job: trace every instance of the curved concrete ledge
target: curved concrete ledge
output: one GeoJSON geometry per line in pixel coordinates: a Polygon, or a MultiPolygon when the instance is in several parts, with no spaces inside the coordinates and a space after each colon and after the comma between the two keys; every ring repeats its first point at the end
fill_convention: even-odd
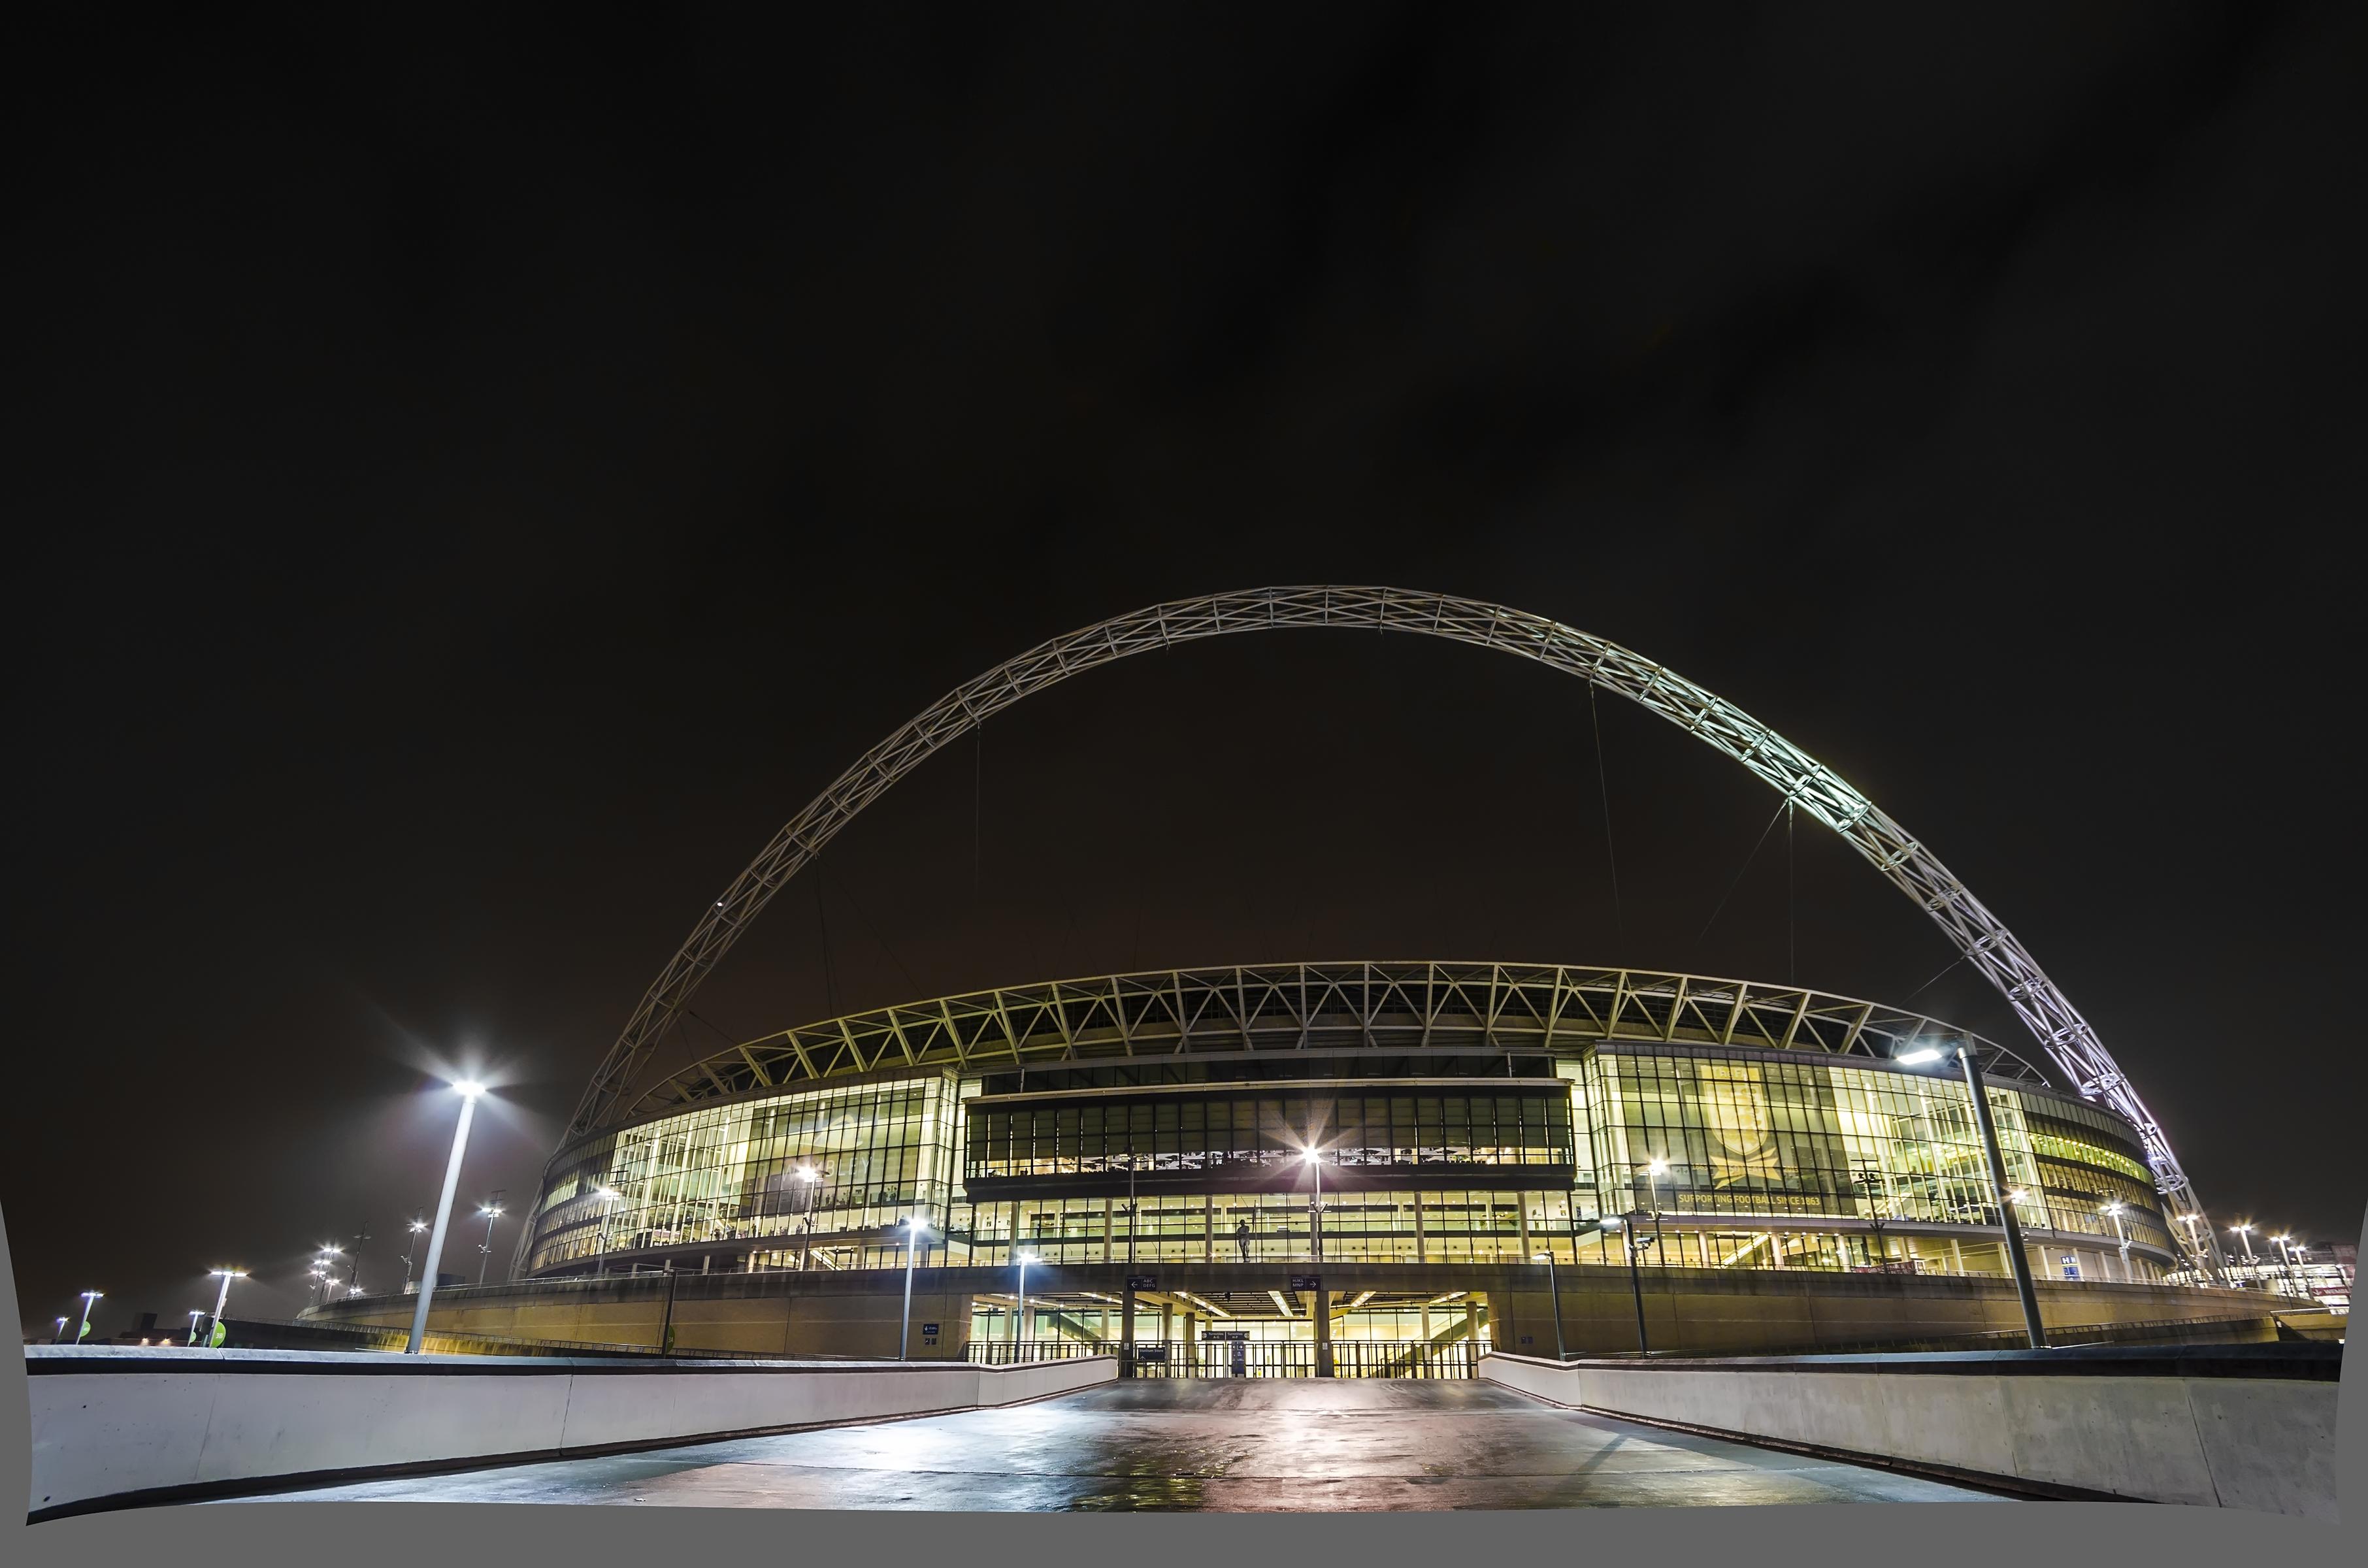
{"type": "Polygon", "coordinates": [[[994,1368],[954,1362],[618,1362],[564,1358],[34,1346],[26,1351],[33,1444],[28,1522],[111,1508],[215,1497],[400,1473],[550,1460],[1020,1403],[1116,1379],[1116,1358],[1107,1356],[994,1368]]]}
{"type": "Polygon", "coordinates": [[[2315,1346],[1987,1353],[1710,1360],[1562,1363],[1495,1352],[1481,1359],[1480,1376],[1566,1406],[2045,1495],[2226,1506],[2335,1521],[2339,1358],[2315,1346]]]}

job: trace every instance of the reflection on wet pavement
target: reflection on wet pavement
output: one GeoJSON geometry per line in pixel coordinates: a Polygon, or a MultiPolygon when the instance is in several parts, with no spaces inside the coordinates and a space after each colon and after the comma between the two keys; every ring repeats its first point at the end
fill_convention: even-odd
{"type": "Polygon", "coordinates": [[[1349,1511],[1992,1500],[1987,1494],[1930,1481],[1560,1409],[1483,1381],[1158,1381],[1114,1384],[1015,1408],[711,1443],[632,1454],[350,1484],[280,1494],[274,1500],[399,1500],[966,1511],[1349,1511]]]}

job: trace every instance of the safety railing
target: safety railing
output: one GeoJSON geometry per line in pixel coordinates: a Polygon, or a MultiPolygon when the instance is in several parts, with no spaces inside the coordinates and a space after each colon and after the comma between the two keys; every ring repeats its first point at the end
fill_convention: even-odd
{"type": "MultiPolygon", "coordinates": [[[[1202,1338],[1195,1340],[1137,1341],[1133,1376],[1144,1379],[1309,1378],[1318,1376],[1317,1347],[1312,1341],[1202,1338]]],[[[1332,1342],[1333,1377],[1474,1379],[1484,1346],[1468,1340],[1442,1343],[1342,1338],[1332,1342]]],[[[968,1347],[968,1359],[979,1365],[1006,1365],[1110,1353],[1092,1345],[1068,1341],[973,1342],[968,1347]]]]}

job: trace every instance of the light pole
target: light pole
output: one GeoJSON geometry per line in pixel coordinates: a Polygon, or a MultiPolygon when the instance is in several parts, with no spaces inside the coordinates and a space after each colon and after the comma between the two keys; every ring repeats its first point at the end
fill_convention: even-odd
{"type": "Polygon", "coordinates": [[[2249,1233],[2254,1227],[2248,1222],[2231,1227],[2232,1231],[2240,1236],[2248,1267],[2248,1283],[2253,1288],[2260,1288],[2257,1261],[2249,1244],[2249,1233]]]}
{"type": "Polygon", "coordinates": [[[2205,1282],[2204,1252],[2196,1227],[2201,1216],[2196,1213],[2191,1212],[2180,1216],[2180,1220],[2187,1229],[2196,1273],[2196,1283],[2200,1285],[2205,1282]]]}
{"type": "Polygon", "coordinates": [[[2112,1221],[2116,1233],[2120,1258],[2123,1267],[2124,1283],[2132,1282],[2130,1264],[2130,1245],[2122,1219],[2124,1205],[2119,1200],[2112,1200],[2103,1206],[2103,1210],[2112,1221]]]}
{"type": "Polygon", "coordinates": [[[359,1279],[359,1260],[364,1244],[373,1238],[365,1224],[358,1228],[358,1232],[352,1239],[355,1244],[349,1258],[349,1293],[353,1295],[362,1294],[359,1279]]]}
{"type": "Polygon", "coordinates": [[[212,1325],[207,1335],[211,1344],[219,1345],[226,1335],[222,1326],[222,1314],[226,1308],[227,1293],[233,1279],[246,1277],[246,1271],[226,1268],[218,1268],[209,1272],[222,1280],[212,1317],[212,1325]]]}
{"type": "Polygon", "coordinates": [[[463,1098],[427,1254],[405,1352],[413,1356],[421,1353],[453,1199],[465,1152],[466,1142],[477,1099],[486,1091],[475,1081],[462,1080],[451,1085],[463,1098]]]}
{"type": "Polygon", "coordinates": [[[406,1223],[410,1238],[404,1256],[404,1293],[409,1294],[413,1288],[414,1251],[416,1245],[418,1236],[427,1231],[428,1227],[423,1216],[416,1211],[414,1219],[406,1223]]]}
{"type": "Polygon", "coordinates": [[[1311,1254],[1313,1261],[1320,1264],[1322,1260],[1321,1214],[1322,1207],[1322,1165],[1319,1150],[1311,1146],[1304,1151],[1303,1159],[1314,1171],[1314,1186],[1309,1205],[1311,1226],[1311,1254]]]}
{"type": "Polygon", "coordinates": [[[1016,1258],[1019,1272],[1017,1306],[1011,1336],[1014,1365],[1019,1364],[1024,1353],[1021,1348],[1027,1309],[1026,1275],[1029,1265],[1037,1260],[1034,1254],[1023,1251],[1018,1253],[1016,1258]]]}
{"type": "Polygon", "coordinates": [[[90,1330],[89,1316],[95,1301],[103,1298],[103,1291],[87,1290],[80,1293],[83,1303],[81,1321],[76,1333],[74,1343],[79,1345],[82,1339],[87,1336],[90,1330]]]}
{"type": "Polygon", "coordinates": [[[2290,1235],[2282,1233],[2270,1239],[2280,1248],[2287,1282],[2292,1288],[2288,1293],[2299,1296],[2303,1294],[2298,1278],[2294,1272],[2293,1256],[2288,1244],[2291,1240],[2290,1235]]]}
{"type": "Polygon", "coordinates": [[[187,1344],[190,1348],[197,1345],[198,1324],[205,1314],[203,1309],[189,1309],[188,1313],[190,1324],[187,1344]]]}
{"type": "Polygon", "coordinates": [[[613,1205],[621,1195],[615,1189],[603,1185],[595,1188],[595,1195],[601,1202],[601,1221],[596,1250],[596,1278],[604,1277],[609,1240],[609,1229],[613,1205]]]}
{"type": "Polygon", "coordinates": [[[481,1206],[480,1214],[486,1221],[485,1240],[480,1246],[481,1255],[480,1287],[484,1285],[492,1254],[491,1243],[495,1222],[505,1210],[498,1200],[503,1195],[498,1189],[486,1203],[481,1206]]]}
{"type": "Polygon", "coordinates": [[[56,1327],[53,1335],[52,1344],[63,1343],[65,1324],[71,1320],[68,1316],[60,1316],[55,1320],[56,1327]]]}
{"type": "Polygon", "coordinates": [[[1660,1238],[1657,1234],[1649,1241],[1640,1240],[1638,1225],[1647,1215],[1640,1209],[1620,1218],[1608,1218],[1600,1222],[1605,1228],[1621,1228],[1625,1241],[1638,1333],[1638,1351],[1641,1358],[1650,1355],[1638,1266],[1638,1254],[1644,1244],[1658,1245],[1660,1238]]]}
{"type": "Polygon", "coordinates": [[[908,1359],[911,1307],[916,1247],[920,1237],[928,1229],[927,1221],[918,1215],[913,1215],[905,1223],[907,1257],[904,1292],[904,1309],[900,1330],[899,1361],[908,1359]]]}
{"type": "MultiPolygon", "coordinates": [[[[1665,1158],[1655,1157],[1640,1165],[1632,1165],[1631,1169],[1642,1169],[1646,1173],[1651,1203],[1650,1213],[1654,1227],[1654,1245],[1658,1246],[1662,1240],[1661,1218],[1657,1192],[1657,1178],[1668,1170],[1668,1163],[1665,1158]]],[[[1666,1267],[1666,1255],[1656,1255],[1657,1260],[1666,1267]]]]}
{"type": "Polygon", "coordinates": [[[1565,1358],[1565,1344],[1559,1309],[1558,1286],[1554,1256],[1550,1251],[1534,1255],[1532,1261],[1544,1263],[1548,1273],[1551,1311],[1554,1324],[1554,1336],[1558,1363],[1565,1358]]]}
{"type": "Polygon", "coordinates": [[[319,1256],[315,1260],[316,1267],[322,1270],[323,1284],[322,1292],[324,1304],[334,1298],[335,1282],[333,1257],[341,1255],[341,1250],[333,1244],[324,1244],[319,1256]]]}
{"type": "Polygon", "coordinates": [[[824,1173],[808,1165],[800,1167],[795,1174],[803,1188],[801,1273],[811,1269],[811,1244],[814,1221],[814,1211],[819,1194],[819,1185],[824,1178],[824,1173]]]}
{"type": "MultiPolygon", "coordinates": [[[[2046,1339],[2015,1203],[2019,1193],[2009,1187],[1993,1113],[1975,1051],[1961,1044],[1953,1049],[1963,1070],[1998,1202],[2008,1260],[2017,1288],[2031,1348],[2045,1348],[2046,1339]]],[[[1939,1061],[1945,1054],[1939,1047],[1921,1046],[1902,1053],[1894,1059],[1906,1065],[1939,1061]]]]}

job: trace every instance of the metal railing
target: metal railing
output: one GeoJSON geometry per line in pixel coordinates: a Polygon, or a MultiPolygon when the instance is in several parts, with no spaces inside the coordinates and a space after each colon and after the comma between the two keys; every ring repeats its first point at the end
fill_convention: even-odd
{"type": "MultiPolygon", "coordinates": [[[[1312,1378],[1317,1375],[1316,1346],[1311,1340],[1201,1340],[1137,1341],[1133,1376],[1149,1379],[1312,1378]]],[[[1341,1338],[1331,1343],[1335,1378],[1418,1378],[1467,1380],[1475,1377],[1482,1347],[1468,1339],[1446,1343],[1341,1338]]],[[[1110,1354],[1114,1348],[1071,1341],[973,1342],[968,1347],[968,1359],[979,1365],[1004,1365],[1110,1354]]]]}

